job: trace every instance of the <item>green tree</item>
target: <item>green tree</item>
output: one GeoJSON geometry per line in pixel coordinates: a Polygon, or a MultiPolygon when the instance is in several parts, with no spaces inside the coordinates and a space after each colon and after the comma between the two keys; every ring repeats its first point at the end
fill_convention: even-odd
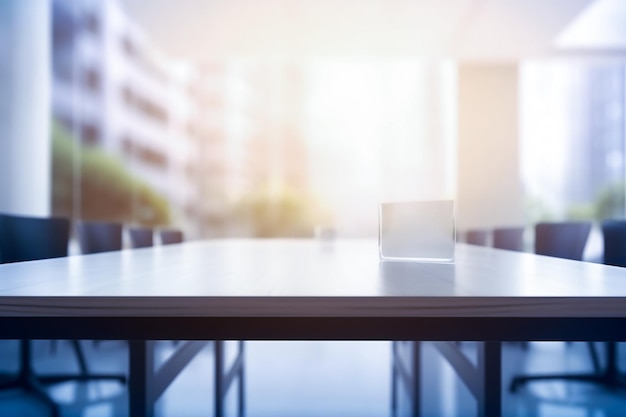
{"type": "Polygon", "coordinates": [[[594,204],[594,218],[599,221],[610,218],[620,218],[624,217],[625,201],[625,191],[624,189],[625,185],[623,181],[619,181],[606,187],[600,191],[594,204]]]}
{"type": "Polygon", "coordinates": [[[74,179],[74,167],[77,162],[80,174],[79,188],[80,192],[80,210],[82,219],[134,222],[149,226],[166,225],[170,223],[170,209],[167,201],[148,186],[130,173],[119,160],[97,148],[80,146],[77,153],[78,161],[74,160],[74,146],[71,134],[57,123],[54,122],[52,140],[52,210],[55,215],[71,217],[73,210],[75,184],[74,179]]]}
{"type": "Polygon", "coordinates": [[[567,213],[568,220],[592,220],[601,221],[610,218],[620,218],[624,216],[625,200],[625,185],[623,181],[618,181],[603,188],[597,193],[595,199],[588,203],[581,203],[570,206],[567,213]]]}
{"type": "Polygon", "coordinates": [[[244,222],[250,225],[252,229],[252,234],[256,237],[312,237],[315,226],[322,220],[318,204],[312,197],[297,190],[287,188],[277,192],[272,192],[266,187],[262,187],[240,199],[235,208],[235,221],[244,222]]]}

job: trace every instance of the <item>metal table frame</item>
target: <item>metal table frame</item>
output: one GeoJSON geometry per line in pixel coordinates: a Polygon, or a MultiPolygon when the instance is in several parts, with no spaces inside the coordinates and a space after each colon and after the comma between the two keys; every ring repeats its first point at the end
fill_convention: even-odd
{"type": "MultiPolygon", "coordinates": [[[[154,404],[179,374],[189,363],[209,342],[203,341],[185,341],[168,360],[156,370],[154,364],[154,341],[138,340],[130,340],[129,347],[129,416],[154,416],[154,404]]],[[[244,341],[238,341],[238,351],[233,364],[229,367],[225,366],[224,348],[225,342],[217,339],[214,343],[215,368],[214,381],[214,416],[223,417],[224,413],[224,399],[231,387],[237,379],[239,385],[238,396],[238,415],[242,417],[244,413],[244,341]]]]}
{"type": "MultiPolygon", "coordinates": [[[[33,339],[131,339],[130,370],[130,415],[151,417],[154,402],[173,378],[172,369],[181,369],[199,349],[197,343],[186,344],[172,360],[178,365],[166,365],[155,371],[148,366],[152,359],[148,340],[216,340],[216,416],[223,416],[223,398],[235,380],[239,378],[239,414],[244,414],[244,374],[243,341],[233,366],[225,370],[223,358],[222,340],[423,340],[440,341],[434,345],[453,366],[477,399],[479,416],[497,416],[501,414],[500,379],[500,342],[525,340],[626,341],[626,318],[558,318],[518,317],[500,318],[478,317],[211,317],[146,317],[124,318],[54,317],[0,317],[0,339],[28,338],[33,339]],[[483,341],[479,356],[479,367],[473,367],[452,344],[443,342],[458,340],[483,341]],[[166,382],[154,382],[167,375],[166,382]]],[[[419,415],[419,394],[414,399],[413,416],[419,415]]],[[[419,383],[415,379],[411,391],[419,393],[419,383]]],[[[419,343],[414,343],[414,355],[419,355],[419,343]]],[[[408,374],[394,364],[393,371],[408,374]]],[[[418,375],[419,370],[413,369],[413,375],[418,375]]]]}
{"type": "MultiPolygon", "coordinates": [[[[476,367],[463,353],[456,342],[433,342],[434,346],[448,362],[476,400],[478,416],[501,416],[501,343],[491,341],[479,343],[478,348],[478,359],[476,367]]],[[[393,342],[392,363],[392,411],[394,416],[397,408],[398,382],[405,388],[411,401],[410,408],[411,415],[415,417],[420,416],[421,400],[420,364],[421,352],[421,342],[405,342],[410,344],[410,363],[405,363],[400,352],[402,342],[393,342]]]]}

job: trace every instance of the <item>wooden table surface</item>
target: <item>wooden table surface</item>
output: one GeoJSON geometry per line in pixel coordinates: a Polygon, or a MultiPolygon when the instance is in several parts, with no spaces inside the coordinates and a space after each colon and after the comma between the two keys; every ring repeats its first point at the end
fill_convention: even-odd
{"type": "Polygon", "coordinates": [[[372,240],[340,240],[330,243],[308,240],[214,240],[151,248],[12,264],[0,265],[0,316],[129,317],[387,317],[626,317],[626,269],[459,244],[454,264],[379,262],[376,242],[372,240]]]}

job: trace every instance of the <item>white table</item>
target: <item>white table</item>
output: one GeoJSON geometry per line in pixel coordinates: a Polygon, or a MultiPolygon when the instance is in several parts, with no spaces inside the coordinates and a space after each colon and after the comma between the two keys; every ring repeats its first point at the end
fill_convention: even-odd
{"type": "MultiPolygon", "coordinates": [[[[348,240],[331,243],[309,240],[220,240],[13,264],[0,265],[0,338],[115,339],[132,339],[131,348],[149,340],[168,339],[191,340],[311,340],[426,340],[441,341],[470,340],[485,341],[485,365],[499,363],[499,341],[513,340],[626,340],[626,273],[620,268],[458,244],[456,264],[379,263],[375,240],[348,240]]],[[[494,379],[493,372],[483,374],[483,385],[494,379]]],[[[488,405],[492,411],[499,412],[499,404],[488,405]]],[[[141,358],[141,349],[137,348],[135,363],[141,358]]],[[[145,407],[135,408],[144,414],[145,407]]]]}

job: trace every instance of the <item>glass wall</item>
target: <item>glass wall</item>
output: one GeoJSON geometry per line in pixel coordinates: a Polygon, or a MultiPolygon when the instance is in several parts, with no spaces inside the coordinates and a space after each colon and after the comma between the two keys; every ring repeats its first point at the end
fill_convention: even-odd
{"type": "Polygon", "coordinates": [[[167,85],[160,84],[145,70],[135,80],[132,75],[140,66],[131,59],[122,60],[127,40],[118,25],[123,21],[118,9],[108,2],[80,0],[64,1],[56,0],[51,2],[52,8],[52,162],[52,214],[92,220],[109,220],[150,225],[168,225],[174,220],[163,183],[168,170],[165,152],[158,140],[167,130],[167,114],[156,101],[140,93],[135,94],[141,83],[147,84],[146,90],[168,89],[167,85]],[[146,146],[134,139],[135,131],[146,131],[146,146]],[[146,176],[138,167],[145,169],[146,176]]]}
{"type": "Polygon", "coordinates": [[[625,212],[624,196],[626,104],[626,65],[622,62],[607,62],[556,60],[527,62],[521,66],[521,86],[522,174],[526,188],[529,214],[532,221],[574,219],[600,219],[623,217],[625,212]]]}
{"type": "Polygon", "coordinates": [[[149,225],[173,225],[185,229],[190,237],[233,236],[311,236],[316,226],[332,227],[345,236],[375,236],[379,201],[453,198],[455,183],[454,153],[455,87],[454,65],[440,61],[398,57],[307,57],[292,59],[269,57],[216,59],[210,62],[185,62],[168,57],[115,0],[53,0],[53,192],[53,213],[76,218],[110,220],[149,225]]]}
{"type": "MultiPolygon", "coordinates": [[[[455,62],[397,55],[276,57],[270,54],[245,58],[232,56],[200,62],[184,62],[169,56],[124,9],[124,4],[114,0],[52,0],[53,213],[84,219],[104,219],[148,225],[172,225],[184,229],[190,237],[246,236],[311,236],[316,226],[332,227],[342,236],[375,236],[376,208],[380,201],[455,198],[456,189],[457,96],[455,62]]],[[[520,157],[529,221],[618,217],[624,214],[625,67],[623,62],[558,59],[521,62],[520,66],[520,157]]]]}

